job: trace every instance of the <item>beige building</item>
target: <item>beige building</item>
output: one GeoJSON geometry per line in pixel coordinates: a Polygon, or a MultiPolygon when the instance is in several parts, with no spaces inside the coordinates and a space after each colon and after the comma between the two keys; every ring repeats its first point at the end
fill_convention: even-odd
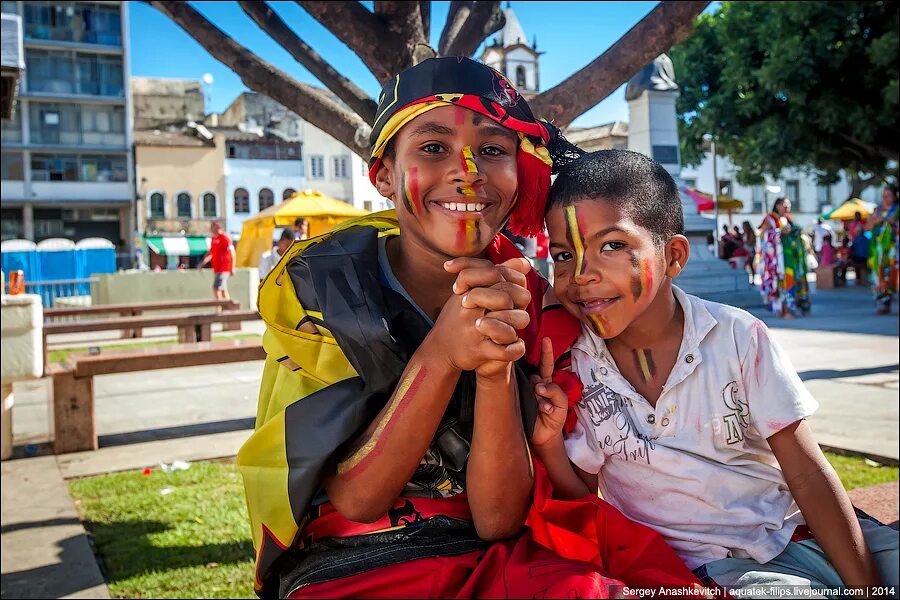
{"type": "Polygon", "coordinates": [[[592,127],[569,127],[564,132],[566,139],[583,149],[590,152],[609,149],[628,149],[628,124],[619,120],[614,122],[592,127]]]}
{"type": "Polygon", "coordinates": [[[137,208],[138,230],[143,232],[149,244],[151,267],[160,263],[154,260],[154,248],[160,248],[160,241],[154,242],[153,238],[179,237],[195,243],[190,244],[191,251],[179,256],[197,256],[203,253],[211,221],[224,219],[224,186],[225,136],[212,134],[204,126],[191,123],[181,130],[173,131],[150,130],[134,132],[136,179],[138,183],[138,204],[137,208]],[[191,240],[196,237],[204,240],[191,240]]]}

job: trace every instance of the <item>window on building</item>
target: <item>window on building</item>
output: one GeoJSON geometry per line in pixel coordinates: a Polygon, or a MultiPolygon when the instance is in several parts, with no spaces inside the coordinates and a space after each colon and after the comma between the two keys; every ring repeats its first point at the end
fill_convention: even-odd
{"type": "Polygon", "coordinates": [[[124,96],[124,79],[122,57],[114,55],[77,53],[73,51],[57,50],[29,49],[26,52],[26,74],[27,89],[31,92],[65,93],[120,97],[124,96]]]}
{"type": "Polygon", "coordinates": [[[527,80],[526,71],[525,67],[520,65],[516,67],[516,87],[520,89],[527,89],[527,80]]]}
{"type": "Polygon", "coordinates": [[[258,194],[259,207],[259,211],[265,210],[267,208],[271,207],[274,203],[274,195],[271,189],[266,188],[262,188],[258,194]]]}
{"type": "Polygon", "coordinates": [[[685,178],[684,181],[685,186],[694,189],[696,189],[696,178],[685,178]]]}
{"type": "Polygon", "coordinates": [[[56,155],[32,154],[31,163],[31,175],[33,181],[55,182],[64,181],[79,181],[79,157],[76,155],[56,155]]]}
{"type": "Polygon", "coordinates": [[[800,212],[800,204],[799,181],[795,180],[786,181],[785,195],[791,202],[793,212],[800,212]]]}
{"type": "Polygon", "coordinates": [[[718,182],[719,188],[717,193],[721,196],[732,196],[733,194],[732,181],[729,179],[719,179],[718,182]]]}
{"type": "Polygon", "coordinates": [[[827,185],[817,185],[817,199],[818,207],[820,208],[827,205],[829,206],[832,205],[832,191],[831,186],[827,185]]]}
{"type": "Polygon", "coordinates": [[[753,185],[751,189],[752,197],[752,212],[762,212],[765,199],[765,185],[753,185]]]}
{"type": "Polygon", "coordinates": [[[54,2],[43,0],[24,3],[25,38],[32,39],[78,42],[117,46],[122,46],[122,34],[121,15],[119,6],[85,2],[54,2]]]}
{"type": "Polygon", "coordinates": [[[105,155],[82,155],[80,159],[81,181],[94,182],[122,182],[127,181],[127,162],[125,158],[121,157],[105,155]]]}
{"type": "Polygon", "coordinates": [[[4,143],[22,143],[22,131],[21,108],[17,100],[13,107],[13,114],[11,120],[2,119],[2,131],[0,134],[4,143]]]}
{"type": "Polygon", "coordinates": [[[160,219],[165,218],[166,214],[165,197],[164,193],[160,192],[154,192],[150,194],[149,201],[149,217],[153,219],[160,219]]]}
{"type": "Polygon", "coordinates": [[[45,144],[84,145],[111,145],[120,146],[125,144],[125,114],[124,107],[114,106],[32,102],[29,107],[30,117],[29,125],[32,142],[45,144]]]}
{"type": "Polygon", "coordinates": [[[17,6],[17,2],[13,0],[2,0],[2,3],[0,3],[2,13],[11,14],[18,14],[17,6]]]}
{"type": "Polygon", "coordinates": [[[227,147],[228,158],[236,158],[237,156],[237,148],[235,144],[229,144],[227,147]]]}
{"type": "Polygon", "coordinates": [[[234,214],[248,214],[250,211],[250,207],[249,192],[243,188],[236,188],[233,194],[233,198],[234,214]]]}
{"type": "Polygon", "coordinates": [[[284,188],[282,195],[282,199],[283,201],[288,199],[297,192],[294,189],[290,188],[286,188],[285,190],[284,188]]]}
{"type": "Polygon", "coordinates": [[[176,198],[176,206],[177,216],[180,218],[192,218],[192,198],[190,193],[186,192],[180,192],[176,198]]]}
{"type": "Polygon", "coordinates": [[[2,152],[2,180],[10,181],[24,181],[24,162],[22,153],[14,152],[2,152]]]}
{"type": "Polygon", "coordinates": [[[371,212],[373,209],[373,202],[370,200],[366,200],[364,201],[363,202],[363,209],[371,212]]]}
{"type": "Polygon", "coordinates": [[[333,170],[335,179],[344,179],[349,178],[349,157],[333,157],[333,170]]]}
{"type": "Polygon", "coordinates": [[[216,194],[209,192],[203,194],[201,201],[202,218],[216,218],[218,215],[216,194]]]}
{"type": "Polygon", "coordinates": [[[309,156],[310,170],[310,179],[324,179],[325,175],[324,170],[324,156],[309,156]]]}

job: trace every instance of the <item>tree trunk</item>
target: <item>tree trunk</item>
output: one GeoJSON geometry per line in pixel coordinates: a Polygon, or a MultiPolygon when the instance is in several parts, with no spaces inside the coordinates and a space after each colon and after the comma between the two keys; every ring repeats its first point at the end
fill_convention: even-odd
{"type": "Polygon", "coordinates": [[[852,174],[850,178],[851,188],[850,194],[851,198],[860,198],[863,191],[876,182],[879,179],[874,175],[863,178],[852,174]]]}
{"type": "Polygon", "coordinates": [[[602,55],[558,85],[540,94],[529,103],[536,116],[549,120],[561,128],[567,126],[576,118],[603,100],[645,66],[674,45],[687,38],[693,30],[695,19],[710,2],[704,1],[680,1],[664,0],[602,55]]]}

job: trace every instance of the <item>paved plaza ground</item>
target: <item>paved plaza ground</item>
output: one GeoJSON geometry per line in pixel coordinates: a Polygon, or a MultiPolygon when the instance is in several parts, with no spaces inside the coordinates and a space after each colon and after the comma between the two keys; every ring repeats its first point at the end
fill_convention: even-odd
{"type": "MultiPolygon", "coordinates": [[[[258,362],[177,369],[96,377],[96,416],[101,447],[99,451],[5,461],[2,465],[2,597],[109,597],[107,589],[65,484],[67,479],[182,460],[192,461],[233,456],[250,431],[255,413],[257,391],[262,364],[258,362]]],[[[895,465],[898,459],[898,383],[900,322],[896,314],[876,317],[868,290],[862,286],[815,292],[811,316],[784,322],[760,309],[750,311],[766,321],[775,338],[783,345],[800,376],[821,405],[811,424],[821,445],[866,456],[895,465]]],[[[18,455],[41,451],[49,434],[47,404],[49,390],[46,381],[16,385],[13,424],[18,455]]],[[[150,341],[174,337],[174,331],[150,330],[144,332],[150,341]]],[[[78,348],[99,343],[69,336],[64,343],[78,348]]],[[[262,322],[244,323],[244,331],[262,332],[262,322]]],[[[885,496],[896,502],[896,492],[884,489],[885,496]]]]}

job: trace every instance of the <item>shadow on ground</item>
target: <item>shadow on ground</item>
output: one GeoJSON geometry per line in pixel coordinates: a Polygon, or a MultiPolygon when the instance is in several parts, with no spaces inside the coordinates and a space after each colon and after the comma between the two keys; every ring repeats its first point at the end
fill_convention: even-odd
{"type": "Polygon", "coordinates": [[[805,381],[819,379],[830,379],[847,378],[884,373],[896,373],[900,372],[900,364],[895,364],[876,367],[841,370],[830,369],[812,370],[797,372],[801,380],[805,381]]]}
{"type": "Polygon", "coordinates": [[[168,571],[216,563],[220,565],[250,561],[253,555],[252,543],[249,538],[245,541],[190,545],[159,546],[152,543],[148,535],[166,531],[170,527],[165,523],[153,520],[128,520],[103,523],[85,521],[84,526],[93,540],[95,552],[104,556],[116,556],[115,564],[109,564],[98,555],[97,559],[108,584],[155,572],[168,571]]]}
{"type": "Polygon", "coordinates": [[[182,438],[244,430],[254,428],[255,418],[234,419],[201,423],[183,426],[175,426],[103,435],[98,436],[98,444],[100,448],[155,441],[182,438]]]}
{"type": "MultiPolygon", "coordinates": [[[[5,598],[35,599],[68,597],[79,592],[83,593],[96,587],[100,582],[94,580],[95,576],[89,575],[90,571],[96,573],[96,569],[71,569],[71,563],[82,563],[86,560],[93,560],[93,556],[85,550],[84,539],[80,536],[73,536],[61,540],[58,544],[59,551],[56,564],[4,573],[0,585],[0,597],[5,598]],[[86,574],[81,578],[80,573],[86,574]]],[[[3,532],[31,527],[44,527],[49,525],[70,524],[71,519],[63,519],[64,523],[57,523],[46,521],[17,525],[12,528],[3,527],[3,532]]]]}

